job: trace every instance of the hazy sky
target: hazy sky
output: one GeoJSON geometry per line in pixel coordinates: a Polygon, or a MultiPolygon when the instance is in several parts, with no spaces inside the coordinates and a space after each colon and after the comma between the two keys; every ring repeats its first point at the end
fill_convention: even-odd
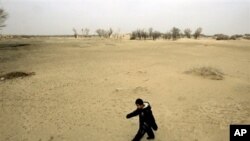
{"type": "Polygon", "coordinates": [[[80,32],[81,28],[89,28],[93,34],[97,28],[107,28],[111,27],[116,30],[120,29],[123,32],[129,32],[138,28],[147,28],[151,27],[162,32],[169,31],[174,26],[178,27],[181,29],[190,28],[194,30],[198,27],[202,27],[205,34],[213,34],[217,33],[234,34],[250,33],[250,0],[0,0],[0,7],[5,9],[10,16],[6,22],[7,26],[0,31],[5,34],[50,34],[72,34],[72,28],[75,27],[80,32]]]}

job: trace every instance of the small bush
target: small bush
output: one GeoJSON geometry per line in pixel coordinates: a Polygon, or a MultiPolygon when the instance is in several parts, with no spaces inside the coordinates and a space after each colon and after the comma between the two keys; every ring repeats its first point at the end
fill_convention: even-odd
{"type": "Polygon", "coordinates": [[[217,34],[214,36],[216,40],[229,40],[230,39],[228,35],[221,34],[217,34]]]}
{"type": "Polygon", "coordinates": [[[130,39],[132,40],[137,39],[141,40],[142,39],[146,40],[149,36],[149,34],[143,29],[137,29],[137,30],[132,32],[130,39]]]}
{"type": "Polygon", "coordinates": [[[0,76],[0,80],[4,80],[11,79],[20,78],[27,77],[33,75],[35,75],[35,72],[11,72],[0,76]]]}
{"type": "Polygon", "coordinates": [[[232,40],[236,40],[238,38],[236,36],[232,36],[228,39],[232,40]]]}
{"type": "Polygon", "coordinates": [[[180,37],[180,29],[175,27],[173,27],[171,31],[172,35],[172,39],[175,40],[179,39],[180,37]]]}
{"type": "Polygon", "coordinates": [[[199,38],[201,34],[202,30],[203,29],[199,27],[197,30],[196,28],[196,30],[193,36],[194,36],[195,39],[199,38]]]}
{"type": "Polygon", "coordinates": [[[8,16],[8,15],[5,11],[5,10],[0,8],[0,31],[1,29],[1,28],[6,26],[4,23],[6,20],[8,16]]]}
{"type": "Polygon", "coordinates": [[[245,34],[245,36],[250,36],[250,34],[245,34]]]}
{"type": "Polygon", "coordinates": [[[243,39],[250,40],[250,36],[246,36],[242,38],[245,38],[243,39]]]}
{"type": "Polygon", "coordinates": [[[74,28],[72,29],[74,33],[74,37],[77,38],[78,38],[78,34],[76,29],[74,28]]]}
{"type": "Polygon", "coordinates": [[[163,33],[163,38],[166,39],[171,39],[171,34],[172,33],[168,32],[164,34],[163,33]]]}
{"type": "Polygon", "coordinates": [[[132,35],[130,36],[130,40],[136,40],[136,37],[132,35]]]}
{"type": "Polygon", "coordinates": [[[100,38],[101,37],[110,38],[113,32],[112,28],[108,29],[110,30],[98,29],[97,28],[96,32],[100,38]]]}
{"type": "Polygon", "coordinates": [[[187,74],[192,74],[197,76],[201,76],[201,77],[210,79],[215,80],[222,80],[224,79],[223,75],[225,75],[217,69],[209,67],[201,67],[199,68],[194,68],[190,70],[185,72],[187,74]]]}
{"type": "Polygon", "coordinates": [[[149,38],[153,38],[153,28],[149,28],[148,30],[148,34],[149,38]]]}
{"type": "Polygon", "coordinates": [[[152,37],[154,41],[155,40],[161,37],[161,33],[157,31],[155,31],[152,33],[152,37]]]}
{"type": "Polygon", "coordinates": [[[187,38],[191,38],[191,35],[192,31],[188,28],[184,30],[184,33],[187,38]]]}
{"type": "Polygon", "coordinates": [[[243,38],[247,40],[250,40],[250,34],[245,34],[243,38]]]}

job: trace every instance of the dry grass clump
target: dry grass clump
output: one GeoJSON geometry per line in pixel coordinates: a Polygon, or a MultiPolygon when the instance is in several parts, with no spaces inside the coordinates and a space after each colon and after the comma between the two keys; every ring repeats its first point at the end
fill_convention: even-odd
{"type": "Polygon", "coordinates": [[[194,68],[190,70],[185,72],[187,74],[192,74],[198,76],[200,76],[204,78],[215,80],[222,80],[224,79],[223,75],[225,75],[217,69],[210,67],[202,67],[198,68],[194,68]]]}
{"type": "Polygon", "coordinates": [[[11,79],[20,78],[27,77],[33,75],[35,75],[35,72],[12,72],[8,73],[5,74],[1,75],[0,76],[0,80],[4,81],[3,80],[11,79]]]}

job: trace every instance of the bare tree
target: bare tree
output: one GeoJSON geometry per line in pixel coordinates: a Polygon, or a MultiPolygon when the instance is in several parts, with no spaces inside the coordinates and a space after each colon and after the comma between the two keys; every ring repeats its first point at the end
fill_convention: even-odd
{"type": "Polygon", "coordinates": [[[168,33],[163,34],[163,38],[166,39],[171,39],[171,32],[166,32],[168,33]]]}
{"type": "Polygon", "coordinates": [[[83,38],[85,35],[87,37],[89,35],[89,31],[91,31],[87,28],[83,29],[82,27],[81,32],[82,30],[82,34],[83,38]]]}
{"type": "Polygon", "coordinates": [[[184,30],[184,33],[187,38],[191,38],[191,35],[192,31],[188,28],[184,30]]]}
{"type": "Polygon", "coordinates": [[[113,32],[112,28],[108,29],[110,30],[98,29],[96,30],[96,34],[97,33],[99,37],[103,37],[107,38],[111,37],[111,36],[113,32]]]}
{"type": "Polygon", "coordinates": [[[82,30],[82,37],[84,37],[84,29],[82,27],[81,32],[82,30]]]}
{"type": "Polygon", "coordinates": [[[180,38],[180,29],[175,27],[173,27],[171,31],[172,35],[172,39],[174,40],[178,40],[176,39],[180,38]]]}
{"type": "Polygon", "coordinates": [[[153,28],[151,28],[153,27],[149,28],[148,33],[149,38],[152,38],[153,34],[153,28]]]}
{"type": "Polygon", "coordinates": [[[6,20],[8,16],[8,15],[5,11],[4,9],[0,9],[0,30],[3,29],[1,28],[6,26],[4,23],[6,20]]]}
{"type": "Polygon", "coordinates": [[[157,31],[153,31],[155,32],[152,32],[152,36],[153,40],[155,40],[161,37],[161,33],[157,31]]]}
{"type": "Polygon", "coordinates": [[[216,40],[229,40],[231,38],[227,35],[221,34],[215,34],[214,37],[216,40]]]}
{"type": "Polygon", "coordinates": [[[107,32],[107,36],[110,38],[113,32],[112,28],[110,28],[107,32]]]}
{"type": "Polygon", "coordinates": [[[141,29],[141,37],[145,40],[149,37],[148,33],[143,29],[142,31],[141,29]]]}
{"type": "Polygon", "coordinates": [[[74,28],[73,27],[74,37],[77,38],[78,38],[77,30],[74,28]]]}
{"type": "Polygon", "coordinates": [[[89,34],[89,31],[91,31],[87,28],[85,28],[84,31],[86,36],[90,35],[89,34]]]}
{"type": "Polygon", "coordinates": [[[200,37],[202,30],[202,28],[200,27],[198,28],[197,28],[194,34],[194,38],[196,39],[200,37]]]}
{"type": "Polygon", "coordinates": [[[96,32],[99,37],[103,36],[102,35],[102,29],[97,29],[96,32]]]}

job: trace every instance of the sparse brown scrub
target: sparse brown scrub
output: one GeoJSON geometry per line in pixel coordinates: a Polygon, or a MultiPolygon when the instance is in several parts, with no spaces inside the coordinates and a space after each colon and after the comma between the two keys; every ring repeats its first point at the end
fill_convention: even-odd
{"type": "Polygon", "coordinates": [[[192,31],[188,28],[184,30],[184,33],[187,38],[191,38],[191,33],[192,31]]]}
{"type": "Polygon", "coordinates": [[[82,29],[82,36],[85,37],[83,36],[88,37],[89,33],[90,30],[87,28],[83,29],[82,27],[81,31],[82,29]]]}
{"type": "Polygon", "coordinates": [[[180,37],[180,29],[175,27],[173,27],[171,31],[172,35],[172,39],[175,40],[179,39],[180,37]]]}
{"type": "Polygon", "coordinates": [[[204,78],[215,80],[222,80],[224,79],[223,75],[224,75],[222,72],[215,68],[209,67],[200,67],[198,68],[194,68],[190,70],[185,72],[187,74],[192,74],[198,76],[200,76],[204,78]]]}
{"type": "Polygon", "coordinates": [[[27,77],[33,75],[35,75],[35,72],[22,72],[16,71],[18,72],[12,72],[1,75],[0,74],[0,79],[1,81],[11,79],[20,78],[27,77]]]}
{"type": "Polygon", "coordinates": [[[161,37],[161,33],[157,31],[155,31],[152,33],[152,37],[154,41],[155,40],[161,37]]]}
{"type": "Polygon", "coordinates": [[[165,39],[169,39],[170,41],[171,37],[171,33],[170,32],[166,32],[168,33],[163,34],[163,38],[165,39]]]}
{"type": "Polygon", "coordinates": [[[227,35],[221,34],[216,34],[215,37],[216,40],[229,40],[231,38],[227,35]]]}
{"type": "Polygon", "coordinates": [[[243,37],[243,39],[250,40],[250,34],[245,34],[243,37]]]}
{"type": "Polygon", "coordinates": [[[113,31],[111,27],[109,30],[99,29],[96,30],[96,32],[100,38],[101,37],[110,38],[113,33],[113,31]]]}
{"type": "Polygon", "coordinates": [[[78,38],[78,34],[76,29],[74,28],[73,27],[74,37],[77,38],[78,38]]]}
{"type": "Polygon", "coordinates": [[[193,36],[194,36],[195,39],[198,39],[200,37],[202,30],[202,28],[200,27],[198,28],[197,28],[193,36]]]}
{"type": "Polygon", "coordinates": [[[130,39],[133,40],[137,39],[141,40],[142,39],[146,40],[149,36],[149,34],[143,29],[137,29],[137,30],[132,32],[131,37],[130,39]]]}

